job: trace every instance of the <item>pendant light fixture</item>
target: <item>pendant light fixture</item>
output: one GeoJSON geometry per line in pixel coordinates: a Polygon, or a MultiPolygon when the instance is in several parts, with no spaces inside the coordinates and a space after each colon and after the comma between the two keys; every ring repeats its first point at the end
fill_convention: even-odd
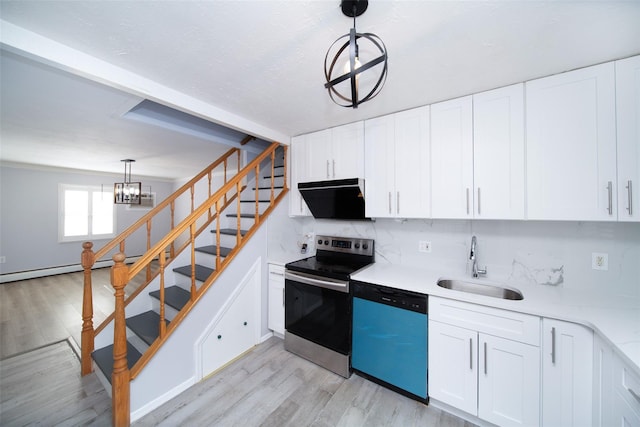
{"type": "Polygon", "coordinates": [[[326,81],[325,85],[333,102],[344,107],[358,108],[358,105],[375,97],[381,90],[386,80],[387,72],[387,54],[386,47],[379,37],[371,33],[357,33],[356,28],[356,17],[364,13],[368,6],[368,0],[341,0],[341,7],[343,14],[349,17],[353,17],[353,27],[349,33],[338,38],[330,47],[325,56],[325,73],[326,81]]]}
{"type": "Polygon", "coordinates": [[[124,159],[120,161],[125,162],[124,182],[114,184],[114,204],[141,204],[141,182],[131,182],[131,163],[136,161],[132,159],[124,159]]]}

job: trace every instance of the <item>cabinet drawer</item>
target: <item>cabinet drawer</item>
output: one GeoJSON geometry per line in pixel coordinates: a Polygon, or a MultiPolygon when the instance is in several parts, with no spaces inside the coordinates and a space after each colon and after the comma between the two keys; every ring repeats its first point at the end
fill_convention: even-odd
{"type": "Polygon", "coordinates": [[[614,388],[617,393],[624,398],[629,405],[636,413],[640,418],[640,377],[622,360],[617,355],[614,359],[613,370],[614,368],[614,388]]]}
{"type": "Polygon", "coordinates": [[[429,297],[429,313],[430,319],[492,335],[536,346],[540,346],[540,317],[468,303],[436,297],[429,297]]]}
{"type": "Polygon", "coordinates": [[[285,269],[284,266],[277,264],[269,264],[268,267],[270,276],[271,275],[278,276],[282,276],[284,279],[284,273],[285,269]]]}

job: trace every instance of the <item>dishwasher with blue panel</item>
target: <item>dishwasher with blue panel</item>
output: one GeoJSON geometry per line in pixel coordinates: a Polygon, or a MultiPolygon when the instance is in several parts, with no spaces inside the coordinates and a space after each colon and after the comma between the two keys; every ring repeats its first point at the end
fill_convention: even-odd
{"type": "Polygon", "coordinates": [[[427,384],[428,300],[427,295],[356,281],[351,281],[353,296],[352,354],[352,368],[357,374],[393,390],[424,403],[428,402],[427,384]]]}

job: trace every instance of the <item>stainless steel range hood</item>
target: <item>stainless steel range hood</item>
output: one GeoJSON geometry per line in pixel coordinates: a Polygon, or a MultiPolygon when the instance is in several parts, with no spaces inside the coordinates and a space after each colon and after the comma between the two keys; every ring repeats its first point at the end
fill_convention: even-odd
{"type": "Polygon", "coordinates": [[[356,178],[347,179],[299,183],[298,188],[301,194],[312,214],[315,218],[353,220],[365,220],[365,211],[364,188],[364,180],[356,178]]]}

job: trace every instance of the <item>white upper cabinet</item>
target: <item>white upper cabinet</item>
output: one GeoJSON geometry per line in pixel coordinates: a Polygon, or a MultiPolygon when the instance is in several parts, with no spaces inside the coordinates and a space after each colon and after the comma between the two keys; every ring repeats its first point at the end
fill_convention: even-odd
{"type": "Polygon", "coordinates": [[[298,183],[305,180],[304,174],[307,169],[307,145],[305,136],[292,137],[289,151],[290,155],[290,162],[287,164],[291,165],[289,173],[290,180],[289,189],[289,216],[310,216],[309,210],[298,189],[298,183]]]}
{"type": "Polygon", "coordinates": [[[365,157],[365,209],[367,217],[378,218],[390,217],[411,218],[426,218],[430,216],[429,207],[429,107],[421,107],[365,121],[365,138],[366,142],[365,157]]]}
{"type": "Polygon", "coordinates": [[[431,180],[432,186],[431,203],[432,217],[437,218],[473,218],[473,136],[472,95],[431,105],[431,180]]]}
{"type": "Polygon", "coordinates": [[[307,146],[307,170],[305,181],[317,181],[350,178],[360,178],[364,176],[364,163],[363,159],[364,149],[364,126],[362,121],[305,135],[307,146]]]}
{"type": "Polygon", "coordinates": [[[526,118],[527,218],[537,220],[617,220],[616,149],[615,84],[614,63],[606,63],[532,81],[526,83],[526,118]]]}
{"type": "Polygon", "coordinates": [[[524,116],[524,84],[517,84],[473,95],[473,181],[474,185],[473,204],[473,217],[488,219],[525,219],[524,116]]]}
{"type": "Polygon", "coordinates": [[[615,62],[616,77],[617,130],[618,202],[618,220],[623,221],[640,221],[640,55],[615,62]]]}

